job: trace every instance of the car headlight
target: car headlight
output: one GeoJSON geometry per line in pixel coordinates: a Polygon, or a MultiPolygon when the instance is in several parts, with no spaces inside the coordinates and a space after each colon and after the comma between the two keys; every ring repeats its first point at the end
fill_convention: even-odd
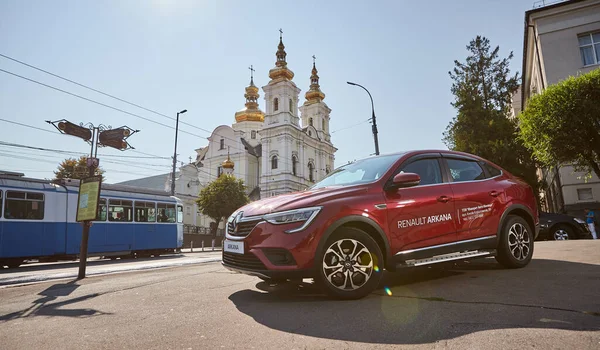
{"type": "Polygon", "coordinates": [[[575,221],[581,224],[585,224],[586,222],[583,220],[578,218],[574,218],[575,221]]]}
{"type": "Polygon", "coordinates": [[[323,207],[311,207],[309,208],[305,208],[274,213],[265,215],[263,217],[264,220],[272,224],[278,225],[299,222],[304,222],[301,226],[297,228],[284,231],[287,233],[293,233],[301,231],[305,229],[314,219],[323,207]]]}

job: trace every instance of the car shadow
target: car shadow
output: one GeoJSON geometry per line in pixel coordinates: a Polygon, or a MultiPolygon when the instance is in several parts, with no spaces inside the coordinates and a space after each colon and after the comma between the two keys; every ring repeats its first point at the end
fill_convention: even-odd
{"type": "Polygon", "coordinates": [[[0,321],[8,321],[20,318],[37,316],[82,317],[89,317],[110,314],[93,309],[86,308],[78,309],[63,309],[62,307],[72,305],[98,296],[101,294],[94,293],[71,299],[59,302],[54,302],[57,298],[68,296],[78,288],[77,280],[73,280],[67,283],[56,283],[37,294],[41,297],[32,302],[31,306],[22,310],[0,316],[0,321]]]}
{"type": "Polygon", "coordinates": [[[314,337],[347,341],[382,344],[421,344],[450,339],[481,331],[501,329],[533,328],[590,331],[600,331],[600,305],[595,291],[600,290],[600,268],[596,265],[550,260],[534,260],[524,269],[503,269],[492,259],[482,259],[439,266],[404,269],[394,273],[385,273],[378,290],[363,299],[350,301],[336,301],[326,296],[315,284],[307,282],[272,285],[260,281],[256,286],[257,290],[245,290],[234,293],[229,298],[239,311],[253,318],[256,322],[276,330],[314,337]]]}

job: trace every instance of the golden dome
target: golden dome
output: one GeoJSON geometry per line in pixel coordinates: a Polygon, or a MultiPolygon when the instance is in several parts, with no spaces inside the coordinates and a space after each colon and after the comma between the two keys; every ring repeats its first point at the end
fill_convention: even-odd
{"type": "Polygon", "coordinates": [[[293,72],[287,68],[287,64],[286,59],[287,54],[285,51],[285,47],[282,41],[282,36],[280,33],[280,40],[276,54],[277,59],[276,62],[276,67],[269,71],[269,77],[273,80],[292,80],[294,76],[293,72]]]}
{"type": "Polygon", "coordinates": [[[222,167],[225,169],[233,169],[234,167],[234,162],[230,160],[229,154],[228,157],[225,161],[222,162],[222,167]]]}
{"type": "MultiPolygon", "coordinates": [[[[253,79],[253,75],[251,75],[251,81],[249,86],[245,88],[245,92],[244,96],[246,99],[245,108],[235,113],[236,122],[251,121],[264,122],[264,113],[260,110],[258,106],[259,90],[254,84],[253,79]]],[[[252,72],[253,72],[253,68],[250,68],[252,72]]]]}
{"type": "Polygon", "coordinates": [[[315,65],[314,61],[315,57],[313,55],[313,66],[310,79],[311,81],[310,89],[306,92],[305,97],[308,103],[317,103],[322,101],[325,97],[325,95],[320,89],[318,72],[315,65]]]}

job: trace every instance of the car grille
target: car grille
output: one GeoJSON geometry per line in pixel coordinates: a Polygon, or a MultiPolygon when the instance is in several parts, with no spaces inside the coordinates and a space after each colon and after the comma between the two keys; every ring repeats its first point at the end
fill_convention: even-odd
{"type": "Polygon", "coordinates": [[[250,254],[238,254],[226,252],[223,252],[223,262],[228,265],[241,268],[245,268],[255,270],[266,270],[266,268],[262,262],[253,254],[249,253],[250,254]]]}
{"type": "Polygon", "coordinates": [[[239,222],[237,225],[237,230],[234,232],[233,222],[228,223],[227,233],[231,236],[240,237],[246,237],[254,228],[261,220],[259,218],[258,220],[246,221],[239,222]]]}

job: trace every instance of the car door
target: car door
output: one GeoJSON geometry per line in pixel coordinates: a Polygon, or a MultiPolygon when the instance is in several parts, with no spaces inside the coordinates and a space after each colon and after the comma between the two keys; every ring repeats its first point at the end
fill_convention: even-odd
{"type": "Polygon", "coordinates": [[[454,197],[457,222],[457,241],[479,239],[496,235],[506,196],[503,185],[503,180],[500,170],[478,159],[464,156],[443,154],[444,162],[454,197]]]}
{"type": "Polygon", "coordinates": [[[421,180],[419,185],[413,187],[401,188],[385,191],[389,230],[392,242],[392,248],[396,252],[437,245],[455,241],[454,206],[453,195],[450,185],[446,182],[442,170],[440,154],[432,154],[413,157],[402,163],[393,175],[401,172],[418,174],[421,180]]]}

